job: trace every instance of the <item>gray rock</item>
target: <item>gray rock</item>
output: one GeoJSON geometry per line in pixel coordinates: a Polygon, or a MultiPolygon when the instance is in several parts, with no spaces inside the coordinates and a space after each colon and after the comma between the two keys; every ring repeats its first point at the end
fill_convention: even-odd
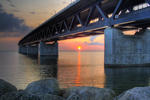
{"type": "Polygon", "coordinates": [[[40,95],[40,100],[65,100],[65,99],[61,97],[56,95],[46,94],[41,96],[40,95]]]}
{"type": "Polygon", "coordinates": [[[59,92],[59,86],[57,80],[53,78],[49,78],[51,79],[46,79],[33,82],[28,85],[25,90],[26,91],[29,93],[33,94],[37,94],[41,95],[46,94],[52,94],[57,95],[59,92]]]}
{"type": "Polygon", "coordinates": [[[115,100],[150,100],[150,87],[138,87],[128,90],[121,94],[117,97],[116,96],[115,100]]]}
{"type": "Polygon", "coordinates": [[[64,95],[63,93],[63,97],[67,99],[68,100],[113,100],[115,96],[115,92],[113,90],[109,89],[102,88],[90,87],[75,87],[67,89],[66,88],[64,95]]]}
{"type": "Polygon", "coordinates": [[[16,91],[18,92],[13,92],[7,93],[4,95],[0,97],[0,100],[40,100],[40,98],[38,96],[34,95],[32,95],[24,91],[16,91]]]}
{"type": "Polygon", "coordinates": [[[1,79],[0,80],[0,96],[4,95],[6,93],[14,91],[17,91],[17,88],[11,84],[1,79]]]}
{"type": "Polygon", "coordinates": [[[63,98],[58,96],[49,94],[41,95],[30,94],[24,91],[17,91],[19,92],[14,92],[8,93],[0,97],[0,100],[65,100],[63,98]]]}

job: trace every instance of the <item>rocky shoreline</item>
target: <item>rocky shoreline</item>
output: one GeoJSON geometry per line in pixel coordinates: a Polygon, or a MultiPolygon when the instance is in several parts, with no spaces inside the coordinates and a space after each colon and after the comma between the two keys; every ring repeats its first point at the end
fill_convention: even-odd
{"type": "Polygon", "coordinates": [[[104,88],[88,87],[74,87],[70,88],[62,89],[59,88],[59,85],[57,80],[53,78],[48,78],[50,79],[46,79],[37,81],[31,83],[23,90],[19,90],[14,86],[8,82],[4,81],[5,80],[0,79],[0,100],[150,100],[150,87],[137,87],[126,91],[122,93],[118,96],[117,97],[115,93],[113,90],[104,88]]]}

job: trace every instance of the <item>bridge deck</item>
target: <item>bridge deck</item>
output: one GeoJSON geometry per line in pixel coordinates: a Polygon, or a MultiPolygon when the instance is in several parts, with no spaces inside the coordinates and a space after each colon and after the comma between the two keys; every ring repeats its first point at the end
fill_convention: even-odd
{"type": "Polygon", "coordinates": [[[103,30],[107,27],[109,26],[113,26],[123,30],[129,30],[141,28],[145,28],[150,26],[150,10],[149,3],[150,5],[150,0],[80,0],[70,5],[58,13],[41,25],[35,29],[23,38],[19,43],[19,45],[33,44],[37,43],[41,41],[54,41],[68,39],[80,37],[83,37],[91,35],[103,34],[103,30]]]}

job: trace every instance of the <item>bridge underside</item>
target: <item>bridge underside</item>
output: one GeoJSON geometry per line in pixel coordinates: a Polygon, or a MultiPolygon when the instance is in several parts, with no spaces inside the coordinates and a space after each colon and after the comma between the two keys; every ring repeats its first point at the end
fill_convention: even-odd
{"type": "MultiPolygon", "coordinates": [[[[21,48],[20,51],[24,53],[26,50],[30,50],[27,48],[32,46],[30,45],[39,45],[40,48],[38,48],[41,54],[48,55],[58,55],[58,45],[56,42],[60,40],[71,39],[80,37],[84,37],[88,36],[93,35],[105,34],[105,43],[106,41],[105,48],[105,64],[110,65],[114,65],[119,64],[128,65],[145,64],[150,63],[150,51],[149,47],[145,48],[146,46],[144,45],[148,45],[149,41],[147,37],[150,32],[141,32],[143,30],[147,29],[150,25],[150,0],[81,0],[79,1],[74,3],[70,5],[61,11],[41,25],[35,29],[23,38],[18,44],[21,48]],[[123,30],[124,31],[128,31],[131,30],[135,30],[139,31],[144,35],[142,36],[135,36],[134,38],[130,37],[126,38],[128,36],[120,35],[115,35],[117,34],[121,34],[123,30]],[[131,44],[135,44],[132,49],[130,46],[132,45],[127,45],[121,46],[125,43],[124,42],[131,44]],[[51,45],[47,45],[46,42],[53,42],[55,43],[51,45]],[[119,50],[120,54],[118,56],[117,53],[113,50],[119,50]],[[116,29],[120,31],[122,31],[118,33],[116,30],[115,32],[117,33],[112,32],[114,31],[113,29],[116,29]],[[113,28],[109,30],[111,30],[107,36],[108,32],[106,30],[110,28],[113,28]],[[120,44],[117,44],[116,40],[118,40],[120,44]],[[126,60],[128,59],[129,57],[131,61],[126,60]],[[125,50],[126,48],[130,48],[130,49],[125,50]],[[121,52],[122,49],[125,52],[121,52]],[[146,53],[142,52],[146,50],[146,53]],[[114,48],[118,48],[119,49],[114,49],[114,48]],[[50,51],[52,52],[54,53],[50,53],[50,51]]],[[[33,51],[31,48],[31,51],[33,51]]]]}
{"type": "Polygon", "coordinates": [[[31,32],[26,36],[19,42],[19,45],[23,45],[39,43],[41,41],[53,41],[69,39],[88,36],[90,35],[94,35],[103,34],[106,27],[112,27],[112,26],[121,30],[132,30],[145,28],[150,26],[150,0],[87,0],[80,0],[80,1],[73,4],[72,4],[51,18],[47,21],[31,32]]]}

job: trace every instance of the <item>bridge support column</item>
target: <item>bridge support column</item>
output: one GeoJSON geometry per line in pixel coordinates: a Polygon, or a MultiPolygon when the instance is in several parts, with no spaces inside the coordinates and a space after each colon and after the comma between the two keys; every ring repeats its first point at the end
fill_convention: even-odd
{"type": "Polygon", "coordinates": [[[150,37],[150,30],[147,29],[137,33],[136,34],[132,36],[126,35],[123,34],[121,30],[113,28],[108,28],[104,30],[105,36],[105,65],[106,67],[121,66],[119,67],[128,66],[142,66],[149,65],[150,63],[150,37]]]}
{"type": "Polygon", "coordinates": [[[58,56],[58,44],[59,43],[55,42],[52,44],[47,44],[44,42],[40,42],[39,46],[40,56],[58,56]]]}
{"type": "Polygon", "coordinates": [[[25,46],[19,46],[19,53],[27,55],[38,55],[38,46],[35,46],[27,45],[25,46]]]}
{"type": "Polygon", "coordinates": [[[38,46],[37,45],[33,46],[31,45],[27,45],[27,55],[36,56],[38,56],[38,46]]]}
{"type": "Polygon", "coordinates": [[[27,46],[19,46],[19,53],[23,54],[27,54],[27,46]]]}

